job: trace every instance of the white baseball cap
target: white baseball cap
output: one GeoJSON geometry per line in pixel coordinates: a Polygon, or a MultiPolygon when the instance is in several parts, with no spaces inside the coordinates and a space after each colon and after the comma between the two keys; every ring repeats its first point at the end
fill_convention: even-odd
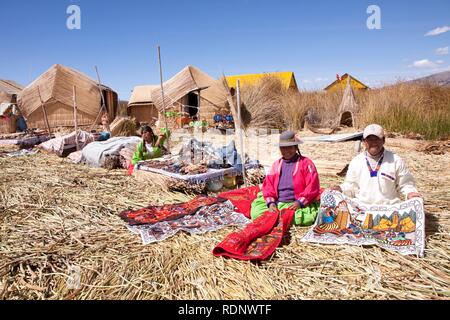
{"type": "Polygon", "coordinates": [[[374,135],[380,138],[381,139],[383,139],[385,135],[384,134],[384,130],[380,125],[376,124],[370,124],[372,125],[368,125],[364,130],[363,135],[363,139],[366,139],[368,136],[373,135],[374,135]]]}

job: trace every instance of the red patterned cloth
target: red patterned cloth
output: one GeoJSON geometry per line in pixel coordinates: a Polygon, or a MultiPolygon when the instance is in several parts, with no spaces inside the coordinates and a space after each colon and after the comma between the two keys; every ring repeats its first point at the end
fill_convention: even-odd
{"type": "Polygon", "coordinates": [[[268,211],[248,225],[244,230],[232,233],[213,249],[213,256],[225,256],[240,260],[250,260],[261,261],[269,258],[280,244],[283,238],[288,232],[292,223],[295,211],[286,209],[281,211],[281,219],[278,213],[273,213],[268,211]]]}
{"type": "Polygon", "coordinates": [[[192,200],[184,203],[172,204],[157,206],[148,206],[148,207],[136,210],[127,210],[120,213],[119,216],[131,225],[153,224],[159,222],[177,219],[186,215],[191,215],[198,211],[202,207],[226,201],[225,199],[221,199],[214,197],[208,197],[200,195],[192,200]]]}
{"type": "Polygon", "coordinates": [[[223,198],[231,201],[236,208],[236,212],[242,213],[245,217],[250,218],[251,205],[253,201],[257,198],[258,193],[261,191],[259,185],[251,187],[233,190],[222,193],[218,195],[219,198],[223,198]]]}

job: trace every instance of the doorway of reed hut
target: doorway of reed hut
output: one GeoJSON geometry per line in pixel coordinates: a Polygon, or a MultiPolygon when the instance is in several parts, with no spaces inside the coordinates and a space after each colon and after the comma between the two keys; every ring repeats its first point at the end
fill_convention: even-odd
{"type": "Polygon", "coordinates": [[[199,109],[198,96],[196,93],[190,92],[188,95],[188,105],[186,106],[184,111],[188,113],[191,118],[197,117],[199,114],[199,109]]]}
{"type": "Polygon", "coordinates": [[[345,112],[343,112],[340,119],[340,123],[339,124],[344,126],[353,127],[353,116],[351,112],[347,111],[345,112]]]}

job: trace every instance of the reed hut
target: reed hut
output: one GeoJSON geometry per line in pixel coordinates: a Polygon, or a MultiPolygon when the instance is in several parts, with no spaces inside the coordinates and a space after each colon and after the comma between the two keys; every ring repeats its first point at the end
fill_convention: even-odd
{"type": "Polygon", "coordinates": [[[163,112],[164,108],[168,111],[177,111],[182,113],[189,117],[201,117],[202,101],[207,101],[201,97],[203,92],[217,81],[196,67],[188,65],[173,77],[163,83],[164,93],[164,104],[162,97],[161,89],[160,85],[153,85],[139,86],[135,87],[131,96],[128,108],[128,114],[135,117],[137,121],[144,122],[152,122],[156,121],[156,113],[160,116],[163,112]]]}
{"type": "Polygon", "coordinates": [[[13,81],[9,80],[1,80],[0,78],[0,103],[16,103],[17,97],[18,94],[23,90],[23,86],[13,81]]]}
{"type": "Polygon", "coordinates": [[[134,117],[137,121],[141,122],[145,122],[152,125],[158,120],[159,116],[158,110],[153,102],[153,94],[161,91],[158,91],[159,86],[155,85],[143,85],[134,87],[130,98],[128,104],[127,112],[129,116],[134,117]]]}
{"type": "Polygon", "coordinates": [[[40,76],[23,90],[18,97],[18,105],[27,122],[29,128],[46,128],[45,118],[47,118],[50,127],[70,127],[74,126],[74,114],[73,87],[76,86],[77,124],[80,126],[86,126],[93,125],[96,119],[100,120],[98,116],[102,108],[102,102],[101,93],[103,96],[106,109],[110,117],[110,121],[114,120],[118,107],[118,95],[110,88],[99,84],[84,74],[74,69],[62,65],[56,64],[40,76]]]}
{"type": "Polygon", "coordinates": [[[360,111],[360,107],[356,101],[354,92],[353,91],[350,78],[347,78],[347,82],[341,103],[339,107],[338,117],[336,121],[336,126],[341,125],[357,127],[356,119],[359,115],[360,111]]]}

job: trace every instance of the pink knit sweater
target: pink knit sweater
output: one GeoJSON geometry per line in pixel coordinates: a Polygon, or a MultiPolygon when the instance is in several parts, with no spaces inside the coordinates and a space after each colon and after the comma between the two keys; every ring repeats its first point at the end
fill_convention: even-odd
{"type": "MultiPolygon", "coordinates": [[[[297,161],[293,174],[293,178],[294,190],[296,201],[300,202],[303,206],[307,206],[319,197],[320,193],[320,186],[319,177],[314,163],[308,158],[300,156],[297,161]]],[[[278,188],[282,164],[284,160],[281,157],[279,160],[275,161],[269,173],[266,177],[263,183],[262,188],[263,195],[266,203],[277,202],[278,200],[278,188]]]]}

